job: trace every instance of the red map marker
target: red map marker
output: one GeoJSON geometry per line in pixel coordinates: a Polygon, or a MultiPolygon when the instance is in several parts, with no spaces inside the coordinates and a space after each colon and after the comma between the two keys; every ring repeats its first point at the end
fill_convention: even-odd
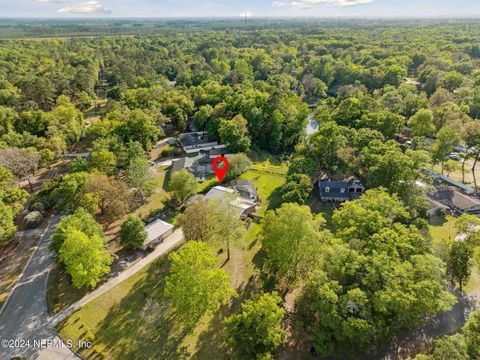
{"type": "Polygon", "coordinates": [[[228,162],[227,158],[226,158],[222,156],[218,156],[213,160],[212,165],[212,166],[216,174],[219,181],[220,182],[222,182],[228,170],[229,166],[229,162],[228,162]],[[223,167],[219,168],[218,165],[219,163],[223,163],[223,167]]]}

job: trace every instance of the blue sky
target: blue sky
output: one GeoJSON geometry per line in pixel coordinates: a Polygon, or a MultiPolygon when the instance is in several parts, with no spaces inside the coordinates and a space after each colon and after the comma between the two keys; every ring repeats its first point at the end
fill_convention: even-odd
{"type": "Polygon", "coordinates": [[[0,0],[0,17],[113,17],[236,17],[247,11],[254,17],[480,17],[480,0],[325,0],[193,0],[0,0]]]}

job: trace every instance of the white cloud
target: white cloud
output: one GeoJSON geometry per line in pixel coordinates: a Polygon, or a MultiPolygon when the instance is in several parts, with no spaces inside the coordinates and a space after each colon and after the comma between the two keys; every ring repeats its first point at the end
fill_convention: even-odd
{"type": "Polygon", "coordinates": [[[246,17],[244,16],[250,17],[254,16],[254,13],[251,11],[246,11],[238,15],[241,17],[246,17]]]}
{"type": "Polygon", "coordinates": [[[90,1],[84,2],[66,6],[57,10],[57,13],[74,14],[87,14],[102,13],[107,14],[112,12],[105,7],[101,5],[98,1],[92,0],[90,1]]]}
{"type": "Polygon", "coordinates": [[[360,5],[368,4],[373,2],[376,0],[302,0],[296,1],[291,2],[285,1],[276,1],[271,4],[275,7],[289,7],[293,8],[302,9],[311,8],[318,5],[326,5],[344,7],[360,5]]]}
{"type": "Polygon", "coordinates": [[[35,0],[36,2],[43,3],[60,3],[64,1],[60,0],[35,0]]]}

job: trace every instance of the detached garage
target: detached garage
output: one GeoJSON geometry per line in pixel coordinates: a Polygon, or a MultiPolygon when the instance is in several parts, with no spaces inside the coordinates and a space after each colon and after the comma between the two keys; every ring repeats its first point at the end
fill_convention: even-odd
{"type": "Polygon", "coordinates": [[[167,237],[173,233],[174,227],[173,225],[159,219],[147,225],[146,224],[147,238],[142,248],[145,250],[149,248],[153,248],[160,243],[167,237]]]}

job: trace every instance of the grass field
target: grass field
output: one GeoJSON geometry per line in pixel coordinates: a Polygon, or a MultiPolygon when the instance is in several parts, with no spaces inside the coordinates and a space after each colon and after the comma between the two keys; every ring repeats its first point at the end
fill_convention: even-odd
{"type": "Polygon", "coordinates": [[[261,207],[257,214],[262,217],[267,210],[278,208],[281,202],[280,191],[281,186],[285,184],[285,175],[277,174],[265,171],[251,170],[243,174],[240,179],[251,180],[255,185],[261,201],[261,207]]]}
{"type": "MultiPolygon", "coordinates": [[[[444,217],[446,218],[438,217],[431,218],[429,227],[433,242],[434,250],[437,256],[444,257],[446,253],[448,244],[455,240],[457,233],[455,226],[456,218],[450,216],[444,217]]],[[[469,295],[476,295],[479,300],[480,298],[480,277],[479,266],[475,263],[469,280],[464,287],[464,291],[469,295]]]]}
{"type": "Polygon", "coordinates": [[[434,217],[430,219],[429,226],[430,233],[434,244],[434,246],[454,240],[457,234],[455,227],[456,218],[452,216],[446,216],[445,218],[441,217],[434,217]]]}
{"type": "MultiPolygon", "coordinates": [[[[228,305],[223,307],[213,314],[206,314],[192,333],[185,333],[176,321],[175,316],[162,297],[163,280],[168,270],[167,261],[157,261],[90,303],[71,316],[58,328],[62,338],[73,340],[74,344],[80,339],[84,340],[93,339],[94,348],[88,349],[77,349],[84,358],[91,359],[99,358],[112,359],[177,359],[188,358],[209,360],[230,358],[224,337],[223,324],[224,318],[234,312],[242,299],[249,297],[250,292],[258,286],[257,276],[262,260],[259,241],[260,225],[252,222],[244,236],[231,246],[231,260],[224,265],[226,253],[219,248],[214,249],[218,256],[218,262],[230,275],[231,284],[240,295],[228,305]],[[159,321],[154,324],[146,323],[141,314],[148,298],[152,298],[159,303],[159,321]]],[[[262,201],[260,211],[263,215],[267,209],[272,209],[280,205],[279,188],[285,183],[285,176],[264,171],[252,170],[244,174],[242,178],[251,180],[255,183],[262,201]]]]}

